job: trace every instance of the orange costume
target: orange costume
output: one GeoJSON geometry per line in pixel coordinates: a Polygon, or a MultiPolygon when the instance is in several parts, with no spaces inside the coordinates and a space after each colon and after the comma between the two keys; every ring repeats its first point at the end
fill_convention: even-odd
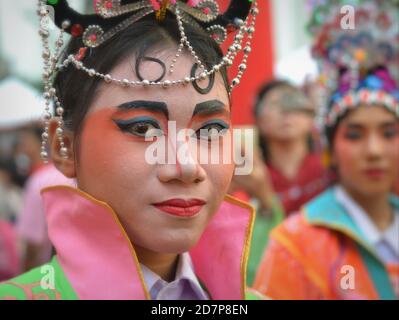
{"type": "MultiPolygon", "coordinates": [[[[334,189],[330,188],[303,208],[302,212],[294,215],[272,231],[270,243],[259,268],[254,284],[254,288],[274,299],[396,299],[399,295],[399,263],[388,264],[383,262],[345,209],[335,198],[334,189]]],[[[399,206],[399,198],[392,196],[390,200],[393,207],[397,210],[399,206]]]]}

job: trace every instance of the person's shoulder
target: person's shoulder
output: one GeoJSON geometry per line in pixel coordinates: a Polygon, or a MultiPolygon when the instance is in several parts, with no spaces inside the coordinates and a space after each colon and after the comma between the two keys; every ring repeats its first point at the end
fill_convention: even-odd
{"type": "Polygon", "coordinates": [[[287,218],[272,231],[272,233],[280,233],[280,232],[292,234],[293,235],[298,233],[302,233],[305,228],[306,230],[309,226],[306,221],[306,219],[303,212],[301,211],[294,213],[290,214],[287,218]]]}
{"type": "Polygon", "coordinates": [[[51,262],[43,265],[7,281],[0,283],[0,300],[51,300],[72,299],[76,299],[76,295],[74,293],[60,267],[55,257],[51,262]]]}
{"type": "Polygon", "coordinates": [[[328,241],[331,236],[328,229],[317,226],[310,223],[309,222],[303,209],[297,213],[291,215],[272,231],[271,236],[273,239],[282,244],[287,244],[289,243],[301,246],[306,245],[304,244],[312,245],[312,244],[316,238],[319,242],[324,241],[328,241]]]}

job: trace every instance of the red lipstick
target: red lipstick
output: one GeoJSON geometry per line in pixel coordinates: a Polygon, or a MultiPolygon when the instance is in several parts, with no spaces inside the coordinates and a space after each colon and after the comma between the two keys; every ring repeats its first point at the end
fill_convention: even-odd
{"type": "Polygon", "coordinates": [[[191,217],[197,214],[202,208],[206,203],[205,201],[198,199],[190,199],[186,200],[182,199],[169,199],[169,200],[157,203],[152,203],[156,208],[168,214],[169,214],[181,217],[191,217]]]}
{"type": "Polygon", "coordinates": [[[376,179],[381,178],[384,174],[384,170],[376,168],[372,168],[364,171],[367,176],[371,178],[376,179]]]}

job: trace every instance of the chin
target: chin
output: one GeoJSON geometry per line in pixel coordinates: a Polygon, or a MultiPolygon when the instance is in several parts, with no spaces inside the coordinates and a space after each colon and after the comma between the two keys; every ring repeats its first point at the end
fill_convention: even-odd
{"type": "Polygon", "coordinates": [[[156,242],[160,244],[154,246],[154,243],[152,244],[151,249],[152,251],[160,253],[171,254],[178,254],[190,251],[197,243],[199,239],[199,237],[194,237],[192,236],[188,238],[186,237],[178,237],[175,239],[160,239],[156,242]]]}
{"type": "Polygon", "coordinates": [[[283,135],[277,136],[277,139],[283,142],[286,142],[294,140],[299,136],[294,133],[289,132],[285,132],[283,135]]]}
{"type": "Polygon", "coordinates": [[[376,183],[371,181],[368,182],[368,183],[359,188],[359,190],[363,195],[372,197],[379,194],[379,195],[384,194],[389,194],[391,191],[391,187],[385,184],[376,183]]]}

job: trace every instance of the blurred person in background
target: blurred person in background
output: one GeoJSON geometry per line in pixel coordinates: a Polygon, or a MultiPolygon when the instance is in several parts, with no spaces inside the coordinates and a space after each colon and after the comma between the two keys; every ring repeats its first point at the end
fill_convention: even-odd
{"type": "Polygon", "coordinates": [[[254,154],[249,156],[253,157],[253,170],[251,174],[246,176],[234,176],[231,189],[244,191],[251,199],[257,209],[257,217],[254,228],[247,274],[248,285],[251,285],[269,240],[268,236],[271,229],[281,223],[285,215],[295,211],[304,203],[325,189],[329,182],[329,175],[322,162],[320,153],[314,151],[312,133],[312,129],[314,110],[310,102],[300,90],[286,81],[274,80],[263,85],[259,90],[254,107],[254,113],[256,122],[254,154]]]}
{"type": "Polygon", "coordinates": [[[22,242],[23,250],[23,271],[26,271],[50,261],[53,252],[51,243],[48,235],[47,226],[41,194],[41,190],[47,187],[55,185],[65,185],[76,186],[74,180],[66,178],[51,162],[36,170],[29,178],[25,184],[22,209],[20,213],[17,225],[17,229],[18,235],[22,242]]]}
{"type": "Polygon", "coordinates": [[[20,263],[17,237],[13,223],[16,219],[20,209],[21,199],[21,191],[15,182],[15,168],[11,159],[0,159],[0,281],[4,280],[10,277],[15,276],[20,272],[20,263]]]}
{"type": "Polygon", "coordinates": [[[22,195],[22,191],[17,182],[17,176],[15,163],[12,159],[0,158],[0,219],[14,224],[17,219],[17,217],[21,209],[22,195]]]}
{"type": "MultiPolygon", "coordinates": [[[[254,224],[250,251],[247,269],[247,285],[252,286],[255,275],[262,258],[263,254],[268,242],[268,235],[271,229],[280,223],[283,219],[285,215],[280,201],[274,191],[268,171],[261,156],[261,153],[256,143],[256,135],[254,141],[255,142],[253,154],[242,154],[241,156],[245,156],[248,163],[253,162],[253,167],[252,172],[248,175],[234,175],[230,187],[229,193],[237,197],[243,198],[254,206],[256,210],[256,218],[254,224]]],[[[240,150],[247,150],[241,147],[240,150]]]]}
{"type": "Polygon", "coordinates": [[[391,3],[369,0],[355,10],[362,13],[355,32],[339,28],[340,4],[331,4],[329,20],[320,25],[316,23],[310,27],[317,35],[313,51],[314,56],[319,60],[324,76],[330,80],[325,87],[329,100],[323,113],[324,130],[331,157],[331,166],[337,176],[337,183],[305,205],[299,213],[292,216],[271,232],[271,240],[256,277],[254,288],[274,299],[399,299],[399,198],[391,192],[399,176],[399,94],[398,81],[399,77],[397,65],[399,49],[394,40],[398,37],[397,20],[391,3]],[[329,21],[339,21],[335,25],[329,21]]]}
{"type": "Polygon", "coordinates": [[[15,224],[15,246],[19,248],[19,254],[22,266],[20,271],[25,271],[49,261],[52,253],[52,245],[48,237],[47,228],[41,196],[41,189],[52,185],[59,184],[73,185],[72,181],[63,175],[51,164],[45,165],[40,157],[41,138],[43,129],[37,117],[30,117],[15,119],[13,123],[7,127],[7,136],[14,137],[8,153],[11,159],[7,161],[0,161],[0,180],[4,183],[0,183],[0,190],[6,190],[0,193],[0,214],[15,224]],[[14,183],[9,182],[12,176],[14,183]]]}
{"type": "Polygon", "coordinates": [[[399,118],[382,103],[362,103],[354,110],[347,110],[340,115],[336,123],[329,127],[328,133],[332,151],[332,163],[338,172],[338,184],[304,206],[300,214],[294,215],[272,231],[269,246],[265,254],[255,282],[255,288],[274,299],[385,299],[398,297],[399,291],[399,198],[390,193],[399,173],[399,118]],[[351,265],[351,269],[344,268],[351,265]]]}
{"type": "Polygon", "coordinates": [[[17,246],[17,237],[14,229],[12,225],[7,221],[0,219],[0,282],[14,276],[18,275],[20,271],[20,267],[19,256],[17,246]]]}
{"type": "Polygon", "coordinates": [[[39,123],[33,122],[20,127],[17,131],[17,144],[16,144],[14,157],[18,172],[20,176],[24,177],[24,183],[28,177],[41,169],[44,165],[40,157],[41,137],[43,129],[39,123]]]}
{"type": "Polygon", "coordinates": [[[279,80],[273,80],[260,87],[254,108],[254,114],[259,134],[259,145],[273,188],[280,200],[287,215],[299,209],[302,205],[325,189],[330,182],[328,172],[322,162],[321,154],[315,151],[312,134],[314,117],[314,109],[311,103],[300,89],[285,81],[279,80]]]}
{"type": "Polygon", "coordinates": [[[45,188],[54,185],[69,185],[74,186],[73,180],[67,178],[55,168],[53,164],[44,164],[40,157],[41,138],[43,129],[39,124],[34,123],[23,126],[18,132],[18,135],[15,158],[21,174],[28,174],[24,185],[21,209],[17,223],[16,230],[21,243],[22,255],[22,270],[26,271],[43,264],[49,262],[52,254],[52,245],[48,237],[47,226],[40,191],[45,188]]]}

